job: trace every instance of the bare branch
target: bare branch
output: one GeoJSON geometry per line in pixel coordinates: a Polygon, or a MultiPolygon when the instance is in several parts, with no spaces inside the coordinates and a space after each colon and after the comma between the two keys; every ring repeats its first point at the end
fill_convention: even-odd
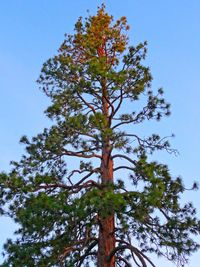
{"type": "Polygon", "coordinates": [[[129,158],[128,156],[120,154],[114,154],[116,155],[112,156],[112,159],[117,158],[121,158],[125,159],[130,162],[134,165],[136,165],[136,161],[129,158]]]}
{"type": "Polygon", "coordinates": [[[120,169],[127,169],[133,171],[134,171],[134,168],[133,168],[126,166],[119,166],[115,168],[114,167],[113,171],[116,171],[120,169]]]}

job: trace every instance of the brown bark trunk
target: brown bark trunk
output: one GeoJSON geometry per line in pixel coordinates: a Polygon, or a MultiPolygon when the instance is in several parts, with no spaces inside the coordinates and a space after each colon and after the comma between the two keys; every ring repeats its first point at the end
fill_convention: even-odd
{"type": "MultiPolygon", "coordinates": [[[[98,254],[98,261],[97,266],[100,267],[115,267],[115,257],[111,257],[113,258],[108,263],[108,257],[115,247],[115,224],[114,211],[111,211],[111,215],[108,216],[104,218],[101,218],[101,214],[99,214],[99,220],[100,224],[99,229],[99,233],[98,254]]],[[[102,163],[102,183],[105,184],[113,183],[113,163],[111,158],[110,160],[110,155],[109,155],[104,151],[102,163]]],[[[105,189],[106,191],[106,186],[105,189]]]]}
{"type": "MultiPolygon", "coordinates": [[[[103,217],[99,212],[99,237],[98,248],[97,267],[115,267],[115,256],[108,262],[108,257],[115,247],[115,219],[114,212],[112,209],[107,217],[103,217]]],[[[101,173],[102,175],[101,180],[105,187],[101,190],[106,190],[106,184],[108,185],[113,182],[113,161],[111,157],[111,153],[110,140],[109,136],[104,136],[103,139],[102,157],[101,168],[101,173]]],[[[105,84],[106,83],[102,83],[102,101],[103,113],[107,122],[107,128],[109,128],[109,107],[107,101],[106,102],[107,94],[105,84]]]]}
{"type": "Polygon", "coordinates": [[[101,224],[99,232],[99,238],[98,251],[98,255],[97,266],[100,267],[115,267],[115,257],[112,257],[112,258],[109,263],[108,261],[108,257],[115,247],[114,224],[114,215],[113,215],[101,220],[101,224]]]}

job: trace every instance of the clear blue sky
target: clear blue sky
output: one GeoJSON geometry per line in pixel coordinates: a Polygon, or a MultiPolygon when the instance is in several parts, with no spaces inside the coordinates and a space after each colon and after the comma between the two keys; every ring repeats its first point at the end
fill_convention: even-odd
{"type": "MultiPolygon", "coordinates": [[[[176,137],[173,141],[173,146],[178,149],[180,153],[179,157],[163,154],[159,155],[159,160],[169,164],[170,171],[175,175],[181,175],[184,179],[185,185],[189,187],[193,180],[200,181],[199,161],[200,141],[200,6],[200,0],[169,0],[165,1],[157,0],[106,0],[105,3],[109,12],[116,18],[126,15],[130,27],[130,41],[133,45],[140,41],[148,40],[149,45],[147,63],[150,67],[154,78],[153,87],[163,86],[168,100],[172,105],[172,116],[153,126],[153,131],[168,135],[175,133],[176,137]]],[[[41,131],[48,123],[43,114],[44,110],[49,102],[39,90],[35,81],[39,75],[41,67],[44,61],[55,54],[63,39],[64,33],[72,33],[74,24],[79,16],[86,16],[89,8],[91,15],[95,12],[97,6],[103,1],[93,0],[75,0],[71,1],[63,0],[1,0],[0,5],[0,90],[1,94],[0,115],[1,130],[0,135],[0,170],[9,171],[9,160],[18,160],[24,149],[19,144],[20,135],[26,134],[31,137],[41,131]]],[[[14,226],[8,219],[0,219],[0,246],[12,233],[14,226]]],[[[185,194],[184,200],[191,200],[200,212],[200,192],[189,192],[185,194]]],[[[199,267],[200,251],[191,257],[190,267],[199,267]]],[[[163,259],[155,259],[157,266],[168,267],[174,266],[163,259]]],[[[152,129],[143,128],[148,132],[152,129]]]]}

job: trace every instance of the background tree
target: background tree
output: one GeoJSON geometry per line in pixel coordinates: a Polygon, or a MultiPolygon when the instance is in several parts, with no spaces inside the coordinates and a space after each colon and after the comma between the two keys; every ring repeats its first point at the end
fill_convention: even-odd
{"type": "Polygon", "coordinates": [[[200,223],[195,217],[195,210],[190,202],[182,207],[179,202],[180,195],[185,189],[180,177],[172,179],[167,166],[150,160],[149,155],[158,150],[174,152],[166,138],[162,138],[156,134],[143,138],[138,133],[137,125],[148,120],[159,120],[164,116],[169,114],[169,105],[164,101],[162,88],[154,95],[151,89],[151,75],[149,69],[142,64],[146,54],[146,43],[128,47],[127,25],[125,16],[114,22],[113,17],[107,14],[104,5],[98,9],[97,14],[84,20],[80,18],[76,24],[74,35],[67,35],[56,56],[45,63],[38,81],[42,89],[52,102],[45,113],[52,121],[52,126],[30,140],[24,136],[20,141],[26,145],[27,154],[23,156],[20,162],[13,162],[13,170],[8,174],[2,173],[0,177],[1,191],[1,212],[10,216],[20,225],[16,233],[17,237],[15,241],[8,240],[5,246],[6,259],[2,266],[88,266],[96,263],[98,267],[131,266],[155,266],[145,253],[153,252],[159,255],[164,255],[179,265],[184,265],[188,255],[199,247],[189,234],[199,234],[200,223]],[[73,163],[68,159],[73,157],[73,163]]]}

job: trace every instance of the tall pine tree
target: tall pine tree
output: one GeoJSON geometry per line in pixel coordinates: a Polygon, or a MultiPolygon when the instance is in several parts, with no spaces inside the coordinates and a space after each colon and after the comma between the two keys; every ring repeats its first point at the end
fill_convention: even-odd
{"type": "Polygon", "coordinates": [[[52,102],[45,113],[52,121],[52,126],[30,140],[25,136],[20,139],[26,147],[26,153],[19,162],[12,162],[13,168],[9,174],[0,173],[1,213],[9,215],[19,225],[15,241],[8,240],[5,246],[5,261],[1,266],[17,267],[48,266],[95,266],[101,267],[130,266],[155,266],[147,254],[152,253],[165,256],[179,265],[184,265],[188,256],[198,248],[198,244],[194,242],[191,235],[199,235],[200,223],[195,216],[195,210],[190,202],[182,206],[178,201],[185,188],[180,178],[172,178],[167,166],[149,159],[149,155],[158,150],[173,152],[168,141],[156,134],[143,138],[138,133],[137,126],[147,120],[159,120],[164,116],[169,115],[169,104],[165,102],[161,88],[155,95],[151,89],[151,75],[149,69],[142,64],[146,54],[146,43],[141,43],[136,46],[128,46],[128,28],[125,16],[115,22],[102,5],[95,16],[90,16],[84,20],[80,18],[75,26],[75,34],[67,35],[56,56],[50,59],[44,64],[38,81],[43,91],[52,102]]]}

